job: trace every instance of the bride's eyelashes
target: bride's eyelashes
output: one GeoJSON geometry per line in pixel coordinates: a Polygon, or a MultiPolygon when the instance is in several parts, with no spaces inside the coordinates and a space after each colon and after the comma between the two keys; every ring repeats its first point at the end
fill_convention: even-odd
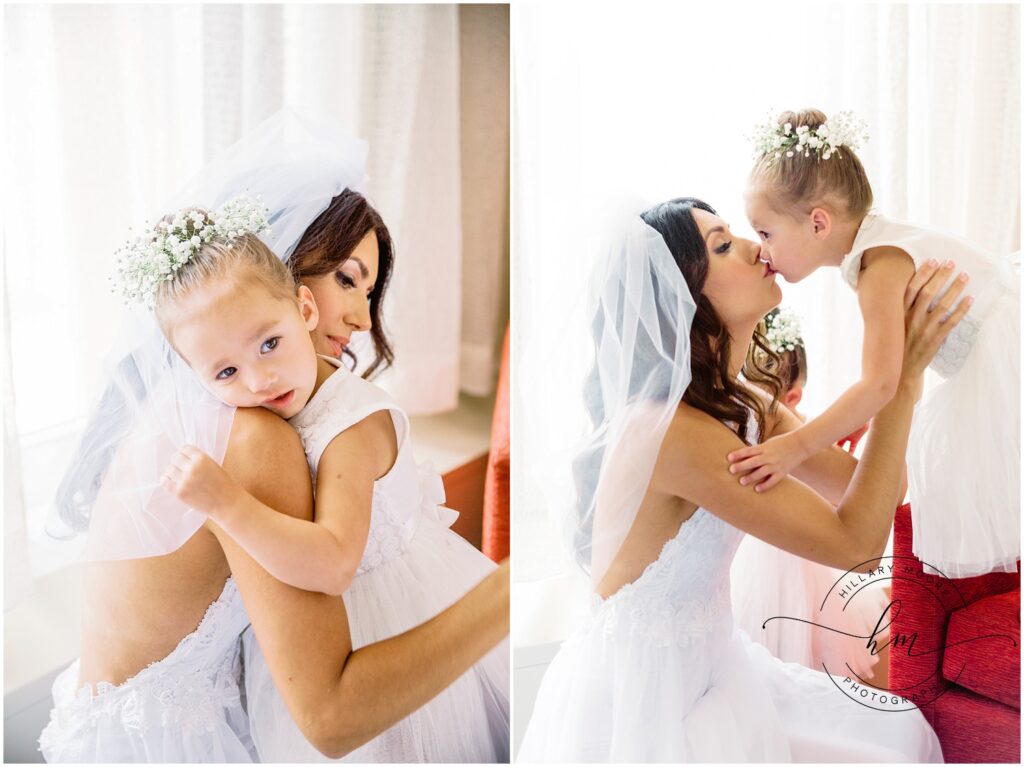
{"type": "MultiPolygon", "coordinates": [[[[356,288],[356,281],[349,275],[342,271],[337,271],[335,274],[335,279],[343,288],[347,290],[356,288]]],[[[367,296],[371,295],[376,286],[374,283],[366,287],[367,296]]]]}
{"type": "Polygon", "coordinates": [[[730,240],[717,247],[714,251],[718,254],[726,254],[730,249],[732,245],[732,241],[730,240]]]}

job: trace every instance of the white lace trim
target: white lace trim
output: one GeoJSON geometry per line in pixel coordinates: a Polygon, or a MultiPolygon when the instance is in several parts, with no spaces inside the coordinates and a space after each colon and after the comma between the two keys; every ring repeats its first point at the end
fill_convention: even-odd
{"type": "MultiPolygon", "coordinates": [[[[84,684],[65,699],[56,701],[50,721],[39,737],[40,751],[62,748],[62,760],[73,760],[75,751],[85,746],[76,735],[84,729],[97,727],[104,720],[114,723],[126,732],[140,733],[153,728],[175,727],[189,733],[210,732],[226,721],[222,709],[241,706],[239,685],[241,666],[238,640],[242,631],[235,632],[234,651],[226,647],[227,652],[213,664],[191,669],[181,667],[188,657],[208,649],[225,638],[225,623],[239,622],[238,593],[233,579],[229,578],[219,598],[209,606],[196,630],[183,638],[171,653],[164,658],[154,662],[120,685],[97,682],[95,695],[90,684],[84,684]]],[[[66,673],[72,673],[69,686],[77,682],[78,661],[66,673]]]]}

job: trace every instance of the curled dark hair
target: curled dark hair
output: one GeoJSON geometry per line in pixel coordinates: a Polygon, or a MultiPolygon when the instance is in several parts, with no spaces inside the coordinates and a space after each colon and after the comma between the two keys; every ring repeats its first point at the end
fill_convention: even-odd
{"type": "MultiPolygon", "coordinates": [[[[746,379],[769,392],[772,400],[766,408],[762,399],[731,377],[728,368],[732,339],[713,306],[703,292],[709,269],[709,259],[705,241],[693,216],[693,207],[715,214],[708,204],[695,198],[679,198],[656,206],[640,215],[643,221],[662,236],[695,301],[696,310],[690,332],[691,381],[682,398],[684,402],[708,414],[732,430],[744,441],[748,441],[748,411],[754,412],[760,434],[765,433],[767,415],[774,412],[783,391],[783,382],[775,372],[780,369],[781,359],[768,345],[763,321],[755,331],[743,370],[746,379]]],[[[579,564],[589,571],[589,542],[592,536],[593,518],[589,513],[605,456],[604,444],[598,440],[579,450],[572,467],[577,497],[575,528],[572,533],[579,564]]],[[[601,382],[596,361],[583,384],[583,398],[592,429],[600,429],[606,416],[602,407],[601,382]]],[[[639,344],[634,354],[657,357],[675,346],[676,334],[681,318],[669,316],[669,307],[657,306],[661,349],[639,344]]],[[[592,321],[591,332],[595,344],[600,344],[605,334],[605,316],[599,312],[592,321]]],[[[650,276],[656,295],[658,277],[653,271],[650,276]]],[[[629,389],[633,395],[633,384],[630,380],[629,389]]]]}
{"type": "Polygon", "coordinates": [[[744,441],[748,441],[748,409],[754,412],[760,435],[765,433],[767,415],[774,412],[783,390],[783,382],[775,371],[780,371],[781,359],[769,348],[762,323],[755,331],[743,370],[746,380],[767,390],[773,399],[767,409],[761,400],[729,375],[728,366],[732,341],[727,329],[708,298],[702,293],[709,271],[709,257],[705,241],[693,216],[694,207],[717,215],[711,206],[696,198],[682,197],[657,205],[642,214],[640,218],[662,235],[695,300],[696,311],[690,332],[692,380],[683,397],[684,402],[708,414],[731,429],[744,441]]]}
{"type": "MultiPolygon", "coordinates": [[[[360,193],[347,189],[332,199],[326,210],[307,228],[289,260],[289,266],[296,281],[300,283],[307,278],[324,276],[338,270],[368,233],[375,232],[379,253],[378,277],[369,297],[372,327],[370,333],[376,357],[363,373],[363,378],[368,378],[392,365],[394,353],[383,325],[382,305],[392,270],[394,250],[390,234],[380,215],[360,193]]],[[[343,353],[350,358],[353,368],[357,362],[355,354],[347,347],[343,353]]]]}
{"type": "Polygon", "coordinates": [[[780,376],[783,380],[787,390],[802,379],[806,380],[807,374],[807,361],[805,348],[801,345],[795,347],[793,351],[788,351],[783,354],[783,375],[780,376]]]}

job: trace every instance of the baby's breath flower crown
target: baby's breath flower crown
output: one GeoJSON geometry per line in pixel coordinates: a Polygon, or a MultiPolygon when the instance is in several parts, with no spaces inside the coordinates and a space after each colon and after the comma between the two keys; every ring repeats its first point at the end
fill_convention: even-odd
{"type": "Polygon", "coordinates": [[[801,334],[801,321],[799,315],[789,307],[779,307],[766,315],[765,320],[767,330],[765,336],[769,347],[778,355],[788,351],[794,351],[799,346],[803,346],[803,340],[801,334]]]}
{"type": "Polygon", "coordinates": [[[257,235],[270,232],[266,208],[260,199],[242,194],[233,198],[212,214],[195,208],[178,211],[171,220],[162,220],[153,228],[126,243],[117,253],[117,276],[112,278],[115,290],[123,295],[127,303],[140,302],[152,308],[159,283],[173,280],[177,271],[191,259],[203,245],[218,237],[229,240],[248,233],[257,235]]]}
{"type": "Polygon", "coordinates": [[[866,122],[849,111],[843,111],[835,114],[815,129],[805,126],[794,127],[789,121],[779,126],[778,121],[769,117],[765,122],[755,127],[755,131],[750,137],[755,149],[754,159],[766,157],[774,161],[801,155],[809,158],[813,152],[819,160],[827,160],[843,146],[855,151],[869,139],[866,128],[866,122]]]}

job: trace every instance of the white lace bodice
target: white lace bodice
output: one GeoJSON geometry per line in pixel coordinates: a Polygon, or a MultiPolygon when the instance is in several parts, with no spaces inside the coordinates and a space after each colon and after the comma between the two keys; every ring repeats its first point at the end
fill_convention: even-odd
{"type": "Polygon", "coordinates": [[[995,300],[1017,278],[1011,268],[1013,257],[997,258],[984,253],[962,239],[875,214],[869,214],[862,222],[850,253],[845,256],[839,268],[844,281],[856,290],[864,251],[881,246],[891,246],[901,249],[911,257],[918,268],[931,257],[941,263],[948,259],[955,260],[958,271],[969,272],[971,279],[966,292],[976,299],[970,312],[950,334],[929,366],[943,377],[949,377],[962,366],[973,346],[981,325],[995,300]]]}
{"type": "Polygon", "coordinates": [[[59,677],[54,692],[56,705],[49,723],[40,736],[40,745],[44,753],[53,746],[61,749],[61,761],[75,761],[74,746],[88,747],[91,741],[75,737],[78,732],[114,729],[119,732],[175,731],[178,737],[200,736],[224,725],[224,711],[240,705],[240,639],[249,619],[234,581],[229,577],[219,598],[209,606],[196,630],[184,637],[170,654],[150,665],[120,685],[100,682],[94,694],[89,685],[78,686],[78,661],[59,677]]]}
{"type": "Polygon", "coordinates": [[[676,536],[666,542],[658,558],[647,566],[641,576],[606,599],[594,596],[594,608],[580,636],[598,625],[607,635],[641,636],[656,646],[675,645],[684,646],[697,637],[706,636],[719,629],[729,629],[732,625],[729,573],[732,561],[744,533],[702,508],[698,509],[682,526],[676,536]]]}
{"type": "Polygon", "coordinates": [[[441,479],[429,464],[418,465],[412,453],[408,417],[382,389],[345,369],[332,357],[321,358],[340,368],[326,380],[304,409],[289,421],[301,437],[315,487],[319,461],[325,449],[338,434],[377,411],[388,410],[392,416],[398,444],[398,455],[390,471],[374,484],[369,538],[356,576],[399,556],[408,547],[423,513],[450,525],[457,515],[442,506],[445,496],[441,479]]]}

